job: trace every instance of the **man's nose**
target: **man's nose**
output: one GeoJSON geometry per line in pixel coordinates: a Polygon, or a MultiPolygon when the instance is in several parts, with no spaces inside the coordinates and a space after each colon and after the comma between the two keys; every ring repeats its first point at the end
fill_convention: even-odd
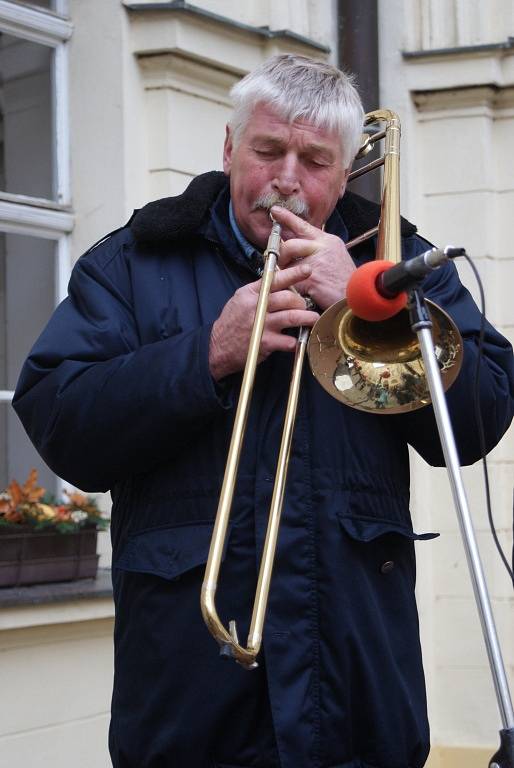
{"type": "Polygon", "coordinates": [[[285,197],[298,193],[300,189],[297,158],[291,155],[285,155],[277,169],[275,177],[272,182],[273,190],[285,197]]]}

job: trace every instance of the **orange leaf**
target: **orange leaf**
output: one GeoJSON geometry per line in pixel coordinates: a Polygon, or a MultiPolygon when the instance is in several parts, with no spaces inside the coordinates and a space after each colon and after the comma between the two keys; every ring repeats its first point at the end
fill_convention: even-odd
{"type": "Polygon", "coordinates": [[[80,508],[88,505],[88,497],[80,492],[75,492],[65,491],[66,494],[71,504],[75,506],[80,508]]]}
{"type": "Polygon", "coordinates": [[[20,502],[21,502],[23,498],[23,494],[22,490],[20,486],[16,480],[12,480],[10,484],[8,485],[7,490],[12,500],[13,506],[17,507],[20,502]]]}
{"type": "Polygon", "coordinates": [[[38,502],[45,494],[45,489],[36,485],[38,476],[37,470],[33,468],[30,472],[26,482],[23,486],[22,489],[24,496],[24,500],[28,502],[38,502]]]}

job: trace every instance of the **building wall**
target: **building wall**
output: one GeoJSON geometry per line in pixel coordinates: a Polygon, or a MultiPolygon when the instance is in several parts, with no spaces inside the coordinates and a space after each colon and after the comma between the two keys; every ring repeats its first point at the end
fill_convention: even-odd
{"type": "MultiPolygon", "coordinates": [[[[196,6],[238,22],[239,26],[185,14],[126,10],[120,0],[70,0],[70,16],[75,28],[70,45],[71,172],[75,225],[71,238],[73,261],[94,241],[126,221],[132,210],[150,199],[180,192],[195,173],[221,166],[221,147],[228,108],[228,91],[237,78],[275,52],[296,50],[310,55],[326,55],[307,40],[335,50],[336,6],[334,0],[245,0],[197,0],[196,6]],[[250,26],[286,29],[308,40],[286,36],[268,37],[251,30],[250,26]]],[[[380,0],[381,102],[401,113],[404,129],[402,164],[403,210],[431,240],[464,244],[483,271],[491,316],[512,339],[514,319],[507,292],[513,276],[506,224],[512,200],[512,154],[505,141],[512,128],[512,54],[508,51],[442,53],[436,57],[404,58],[401,53],[502,41],[513,31],[510,1],[380,0]]],[[[0,634],[2,657],[2,700],[0,720],[0,768],[50,768],[109,765],[106,742],[112,671],[112,602],[91,605],[66,603],[59,606],[15,609],[3,615],[0,634]]],[[[418,530],[442,530],[442,538],[419,546],[419,600],[434,744],[433,764],[483,763],[494,748],[499,722],[462,551],[443,471],[427,469],[414,455],[413,506],[418,530]]],[[[483,511],[483,494],[479,473],[472,469],[465,473],[500,632],[512,681],[513,604],[508,582],[493,553],[483,511]]],[[[494,504],[501,540],[510,543],[514,438],[512,431],[490,458],[494,504]]]]}
{"type": "Polygon", "coordinates": [[[22,606],[2,609],[0,619],[0,654],[2,693],[0,708],[0,768],[107,768],[111,764],[108,756],[107,741],[112,675],[112,602],[107,599],[55,606],[22,606]]]}
{"type": "MultiPolygon", "coordinates": [[[[70,240],[73,262],[95,241],[127,220],[133,209],[154,198],[181,192],[195,173],[220,167],[224,127],[229,114],[228,91],[237,78],[275,52],[298,50],[312,56],[318,49],[292,37],[267,38],[247,28],[179,14],[127,12],[120,0],[69,0],[69,10],[74,29],[70,44],[70,108],[72,205],[75,221],[70,240]]],[[[112,677],[113,604],[109,599],[15,607],[0,611],[0,768],[108,768],[107,740],[112,677]]],[[[274,2],[196,2],[197,6],[242,24],[290,30],[324,45],[332,44],[335,32],[333,0],[274,2]]],[[[107,534],[99,537],[102,566],[108,564],[110,556],[107,534]]]]}
{"type": "MultiPolygon", "coordinates": [[[[381,102],[401,112],[403,123],[402,152],[402,209],[432,243],[464,245],[483,279],[488,317],[512,342],[514,338],[514,310],[508,289],[514,282],[514,260],[508,239],[514,200],[514,171],[509,136],[514,135],[514,48],[506,41],[514,32],[514,6],[507,0],[493,3],[427,0],[380,2],[381,102]]],[[[501,724],[461,538],[445,471],[426,467],[420,458],[413,455],[413,509],[418,529],[439,530],[442,537],[418,549],[418,591],[433,743],[432,765],[484,765],[495,749],[501,724]]],[[[514,602],[510,580],[495,551],[487,520],[481,466],[476,465],[463,471],[464,478],[511,688],[514,677],[514,602]]],[[[500,540],[510,560],[512,550],[512,489],[514,473],[514,431],[512,427],[488,459],[493,511],[500,540]]],[[[464,283],[478,299],[476,284],[466,263],[457,265],[464,283]]]]}

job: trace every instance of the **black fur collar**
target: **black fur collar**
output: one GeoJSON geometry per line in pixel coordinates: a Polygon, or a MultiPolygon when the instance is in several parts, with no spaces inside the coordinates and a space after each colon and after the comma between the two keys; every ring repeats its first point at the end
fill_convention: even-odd
{"type": "MultiPolygon", "coordinates": [[[[222,172],[215,171],[196,176],[183,193],[175,197],[164,198],[151,202],[135,213],[130,223],[136,241],[154,244],[166,242],[196,233],[205,220],[210,208],[223,188],[228,183],[228,179],[222,172]]],[[[342,199],[338,202],[337,207],[348,229],[350,239],[377,225],[380,213],[380,206],[350,192],[346,192],[342,199]]],[[[416,232],[416,227],[402,217],[401,224],[402,237],[410,236],[416,232]]]]}

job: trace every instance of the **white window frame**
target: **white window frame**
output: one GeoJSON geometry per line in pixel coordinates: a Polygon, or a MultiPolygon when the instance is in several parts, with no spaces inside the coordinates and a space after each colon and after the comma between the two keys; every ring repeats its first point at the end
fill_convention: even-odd
{"type": "MultiPolygon", "coordinates": [[[[55,132],[54,172],[56,200],[42,199],[0,191],[0,232],[40,237],[53,240],[56,244],[54,276],[54,296],[56,305],[64,298],[71,270],[70,234],[73,228],[74,217],[70,209],[71,202],[69,148],[70,144],[69,107],[69,85],[68,81],[69,61],[68,43],[74,27],[65,17],[68,12],[68,0],[55,0],[55,10],[51,11],[33,6],[24,6],[12,0],[0,0],[0,31],[53,48],[55,52],[52,80],[53,84],[55,132]]],[[[14,392],[10,390],[0,390],[0,402],[11,402],[14,392]]]]}

